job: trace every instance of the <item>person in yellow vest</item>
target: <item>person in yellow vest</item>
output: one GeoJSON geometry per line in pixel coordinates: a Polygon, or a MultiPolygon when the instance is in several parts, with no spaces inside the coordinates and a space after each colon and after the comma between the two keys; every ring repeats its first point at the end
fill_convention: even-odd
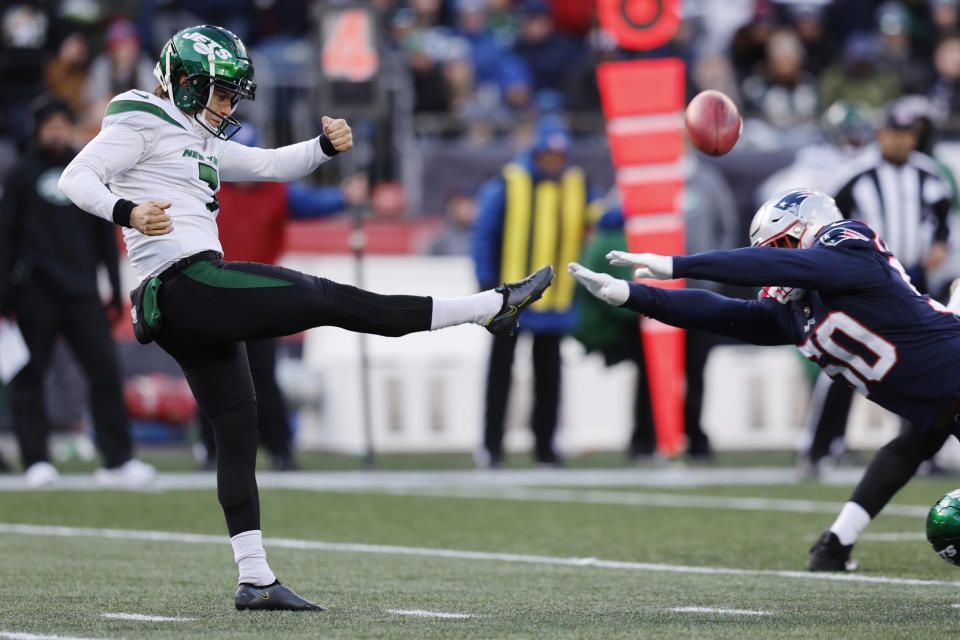
{"type": "MultiPolygon", "coordinates": [[[[570,257],[580,255],[587,223],[588,190],[584,170],[568,164],[567,157],[572,138],[561,118],[547,115],[538,124],[534,147],[503,167],[501,172],[482,185],[477,196],[477,214],[472,243],[477,278],[482,287],[519,273],[526,274],[531,265],[553,264],[557,278],[541,300],[530,306],[520,324],[520,331],[533,333],[534,399],[532,426],[536,442],[534,455],[537,462],[553,466],[560,462],[553,446],[560,402],[560,342],[562,337],[571,333],[576,323],[574,299],[575,282],[562,267],[570,257]]],[[[484,446],[478,453],[477,461],[481,466],[498,467],[503,461],[502,443],[506,408],[509,395],[516,336],[494,338],[489,364],[486,394],[484,446]]]]}

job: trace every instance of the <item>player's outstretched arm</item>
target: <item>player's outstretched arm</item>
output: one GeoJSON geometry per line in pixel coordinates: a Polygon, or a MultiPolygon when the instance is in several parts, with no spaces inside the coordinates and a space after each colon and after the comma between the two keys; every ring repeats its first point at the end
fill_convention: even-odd
{"type": "Polygon", "coordinates": [[[630,253],[622,251],[610,251],[606,256],[612,266],[630,266],[635,267],[634,276],[641,279],[648,278],[663,280],[673,279],[673,260],[672,256],[666,256],[650,253],[630,253]]]}
{"type": "Polygon", "coordinates": [[[298,180],[313,172],[317,167],[342,152],[351,149],[353,145],[352,130],[346,120],[323,116],[321,120],[322,132],[317,138],[273,149],[250,147],[231,141],[224,142],[223,151],[220,155],[219,174],[221,181],[280,181],[284,182],[298,180]]]}
{"type": "MultiPolygon", "coordinates": [[[[748,247],[736,249],[711,251],[689,255],[667,256],[649,253],[634,254],[613,250],[606,256],[614,266],[636,266],[634,274],[637,278],[669,279],[676,278],[693,278],[744,286],[762,286],[777,285],[831,291],[878,285],[885,276],[881,265],[870,251],[846,250],[847,244],[840,247],[816,246],[808,249],[781,249],[770,247],[748,247]]],[[[869,244],[869,239],[862,237],[863,242],[869,244]]],[[[850,242],[845,239],[838,242],[850,242]]]]}
{"type": "Polygon", "coordinates": [[[704,330],[759,345],[789,344],[795,342],[790,332],[792,327],[788,307],[772,301],[751,301],[728,298],[708,291],[693,289],[663,289],[617,279],[607,274],[596,273],[576,263],[570,263],[567,270],[593,295],[610,304],[623,307],[680,328],[704,330]]]}

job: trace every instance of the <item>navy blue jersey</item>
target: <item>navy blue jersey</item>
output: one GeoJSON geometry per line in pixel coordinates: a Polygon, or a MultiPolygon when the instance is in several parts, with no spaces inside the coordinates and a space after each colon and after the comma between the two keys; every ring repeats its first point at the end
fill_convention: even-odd
{"type": "Polygon", "coordinates": [[[756,344],[793,344],[833,377],[844,381],[878,404],[918,424],[929,425],[947,401],[960,394],[960,320],[939,303],[917,292],[905,275],[903,268],[872,230],[861,222],[846,220],[824,226],[810,249],[755,247],[702,253],[690,256],[674,256],[674,276],[706,279],[738,285],[796,287],[804,290],[799,297],[784,304],[766,297],[755,301],[733,299],[698,290],[668,290],[631,283],[631,295],[625,307],[675,326],[711,331],[756,344]]]}

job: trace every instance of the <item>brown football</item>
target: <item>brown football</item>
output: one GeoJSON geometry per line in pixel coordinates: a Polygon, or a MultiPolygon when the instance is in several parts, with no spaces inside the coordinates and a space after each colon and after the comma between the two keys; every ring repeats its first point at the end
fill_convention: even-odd
{"type": "Polygon", "coordinates": [[[722,92],[714,90],[706,90],[696,95],[689,103],[684,114],[684,125],[688,136],[692,144],[703,153],[713,156],[724,155],[733,148],[740,136],[742,129],[742,120],[734,102],[722,92]]]}

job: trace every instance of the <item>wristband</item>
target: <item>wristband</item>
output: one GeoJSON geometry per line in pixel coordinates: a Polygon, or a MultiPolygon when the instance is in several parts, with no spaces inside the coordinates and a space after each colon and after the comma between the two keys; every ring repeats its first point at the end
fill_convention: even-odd
{"type": "Polygon", "coordinates": [[[118,225],[128,228],[132,228],[130,222],[131,212],[137,205],[133,202],[123,199],[119,199],[114,206],[112,216],[113,222],[118,225]]]}
{"type": "Polygon", "coordinates": [[[329,157],[332,157],[338,154],[339,152],[333,145],[329,138],[324,134],[319,135],[319,142],[323,153],[329,157]]]}

